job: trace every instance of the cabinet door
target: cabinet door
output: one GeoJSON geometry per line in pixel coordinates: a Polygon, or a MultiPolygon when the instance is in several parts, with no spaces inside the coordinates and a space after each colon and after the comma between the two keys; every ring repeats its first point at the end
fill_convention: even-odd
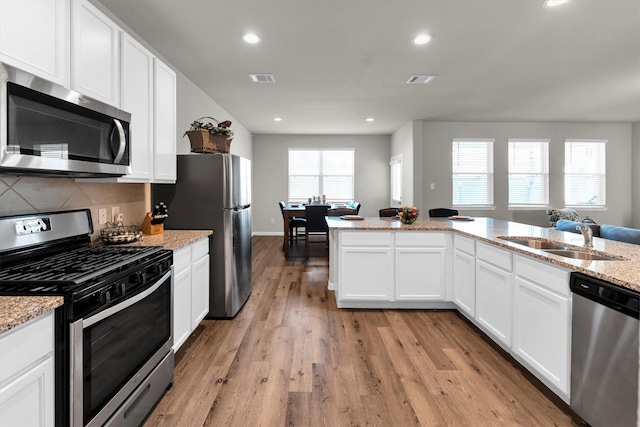
{"type": "Polygon", "coordinates": [[[570,367],[570,311],[569,297],[564,297],[521,277],[515,277],[514,322],[514,339],[513,348],[516,354],[523,358],[537,376],[541,375],[550,382],[562,392],[568,395],[569,391],[570,367]]]}
{"type": "Polygon", "coordinates": [[[0,61],[29,72],[37,76],[69,88],[69,35],[70,29],[69,20],[69,0],[1,0],[0,5],[0,61]]]}
{"type": "Polygon", "coordinates": [[[74,90],[95,99],[114,106],[119,107],[120,83],[120,71],[119,36],[120,29],[106,16],[86,0],[76,0],[72,2],[72,19],[71,44],[72,48],[71,63],[71,85],[74,90]]]}
{"type": "Polygon", "coordinates": [[[392,300],[393,278],[393,253],[390,247],[342,247],[341,252],[340,284],[339,288],[340,299],[345,300],[380,301],[388,301],[392,300]]]}
{"type": "Polygon", "coordinates": [[[207,255],[194,262],[192,265],[192,301],[191,305],[192,311],[192,319],[191,330],[194,330],[199,324],[202,319],[208,314],[209,310],[209,255],[207,255]]]}
{"type": "Polygon", "coordinates": [[[476,263],[476,320],[487,329],[490,334],[507,346],[511,347],[512,318],[513,278],[513,274],[481,260],[477,258],[476,263]]]}
{"type": "Polygon", "coordinates": [[[403,248],[395,248],[395,298],[399,300],[422,301],[444,301],[445,275],[445,259],[444,248],[403,248]]]}
{"type": "Polygon", "coordinates": [[[192,281],[191,268],[188,268],[175,276],[174,281],[173,316],[173,339],[174,343],[173,348],[176,352],[188,337],[191,332],[191,303],[192,299],[191,292],[191,283],[192,281]]]}
{"type": "Polygon", "coordinates": [[[53,356],[46,359],[12,381],[0,388],[0,426],[31,426],[35,427],[46,426],[54,426],[55,419],[54,408],[54,367],[53,356]]]}
{"type": "Polygon", "coordinates": [[[148,182],[152,179],[153,154],[154,156],[153,143],[153,55],[145,48],[126,33],[122,33],[122,55],[121,108],[132,115],[131,128],[131,140],[130,155],[132,173],[123,177],[119,181],[144,181],[148,182]]]}
{"type": "Polygon", "coordinates": [[[156,58],[154,61],[154,129],[153,134],[155,151],[153,173],[153,182],[160,183],[174,183],[176,179],[176,75],[171,69],[156,58]]]}
{"type": "Polygon", "coordinates": [[[476,283],[475,270],[475,256],[473,256],[458,250],[454,250],[453,269],[453,300],[459,309],[473,317],[475,313],[476,283]]]}

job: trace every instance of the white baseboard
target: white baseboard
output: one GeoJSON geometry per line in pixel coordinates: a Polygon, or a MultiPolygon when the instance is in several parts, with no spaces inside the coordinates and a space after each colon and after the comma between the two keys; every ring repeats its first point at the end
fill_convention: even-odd
{"type": "Polygon", "coordinates": [[[254,231],[253,233],[252,231],[252,236],[284,236],[284,233],[282,232],[270,232],[258,231],[254,231]]]}

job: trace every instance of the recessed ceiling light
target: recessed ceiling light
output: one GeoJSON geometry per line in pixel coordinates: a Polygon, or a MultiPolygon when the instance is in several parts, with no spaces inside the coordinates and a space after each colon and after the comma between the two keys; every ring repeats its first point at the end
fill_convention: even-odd
{"type": "Polygon", "coordinates": [[[432,36],[428,34],[420,34],[414,38],[413,43],[417,45],[423,45],[428,43],[432,40],[432,36]]]}
{"type": "Polygon", "coordinates": [[[406,83],[409,84],[426,84],[431,82],[437,76],[433,75],[413,75],[408,79],[406,83]]]}
{"type": "Polygon", "coordinates": [[[568,2],[570,0],[544,0],[543,5],[543,6],[548,7],[555,7],[563,4],[568,2]]]}
{"type": "Polygon", "coordinates": [[[278,122],[282,121],[282,118],[280,117],[275,117],[274,116],[273,121],[278,122]]]}
{"type": "Polygon", "coordinates": [[[261,39],[257,34],[253,33],[247,33],[243,35],[242,38],[246,43],[255,44],[260,42],[262,40],[261,39]]]}
{"type": "Polygon", "coordinates": [[[372,122],[376,120],[372,117],[370,117],[366,118],[367,123],[368,122],[372,122]]]}
{"type": "Polygon", "coordinates": [[[250,80],[256,83],[275,83],[275,78],[273,74],[267,73],[252,73],[254,74],[249,74],[250,80]]]}

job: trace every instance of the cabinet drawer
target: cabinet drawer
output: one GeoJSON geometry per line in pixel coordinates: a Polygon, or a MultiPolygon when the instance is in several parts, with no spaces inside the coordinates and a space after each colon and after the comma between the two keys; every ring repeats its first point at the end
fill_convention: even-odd
{"type": "Polygon", "coordinates": [[[531,282],[564,296],[570,296],[569,281],[569,271],[561,268],[550,265],[544,262],[540,262],[523,256],[515,256],[515,274],[531,282]]]}
{"type": "Polygon", "coordinates": [[[344,246],[391,246],[392,236],[390,232],[377,232],[357,231],[352,232],[341,232],[341,244],[344,246]]]}
{"type": "Polygon", "coordinates": [[[54,312],[51,311],[41,316],[0,335],[0,385],[9,378],[25,370],[36,363],[41,359],[45,357],[53,354],[54,334],[54,312]]]}
{"type": "Polygon", "coordinates": [[[466,253],[470,255],[475,255],[475,240],[470,238],[465,237],[458,235],[454,235],[454,248],[462,252],[466,253]]]}
{"type": "Polygon", "coordinates": [[[190,268],[191,260],[191,246],[187,246],[178,250],[174,250],[173,255],[173,261],[175,275],[187,268],[190,268]]]}
{"type": "Polygon", "coordinates": [[[490,245],[478,242],[476,247],[477,253],[477,258],[494,265],[502,269],[510,272],[513,269],[512,264],[512,255],[510,251],[506,250],[490,245]]]}
{"type": "Polygon", "coordinates": [[[430,232],[426,231],[422,232],[410,232],[400,231],[395,233],[395,242],[397,246],[445,247],[446,245],[446,234],[441,232],[430,232]]]}
{"type": "Polygon", "coordinates": [[[209,239],[205,238],[197,241],[191,245],[192,250],[191,257],[192,261],[198,260],[209,253],[209,239]]]}

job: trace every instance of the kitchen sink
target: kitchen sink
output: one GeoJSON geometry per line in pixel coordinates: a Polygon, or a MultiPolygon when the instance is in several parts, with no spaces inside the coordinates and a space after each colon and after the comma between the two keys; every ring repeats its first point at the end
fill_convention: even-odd
{"type": "Polygon", "coordinates": [[[584,260],[626,260],[626,258],[618,256],[603,254],[605,253],[600,253],[590,252],[585,250],[563,249],[544,249],[543,248],[544,252],[564,257],[577,259],[584,260]]]}
{"type": "Polygon", "coordinates": [[[556,249],[563,250],[568,249],[568,247],[560,243],[549,240],[542,239],[522,238],[514,238],[507,236],[499,236],[500,239],[509,241],[516,244],[527,246],[531,248],[544,250],[549,249],[556,249]]]}
{"type": "Polygon", "coordinates": [[[533,249],[537,249],[547,253],[568,258],[583,260],[628,260],[620,256],[607,254],[605,253],[584,248],[566,245],[562,243],[546,239],[538,238],[503,236],[498,236],[498,238],[520,245],[528,247],[533,249]]]}

